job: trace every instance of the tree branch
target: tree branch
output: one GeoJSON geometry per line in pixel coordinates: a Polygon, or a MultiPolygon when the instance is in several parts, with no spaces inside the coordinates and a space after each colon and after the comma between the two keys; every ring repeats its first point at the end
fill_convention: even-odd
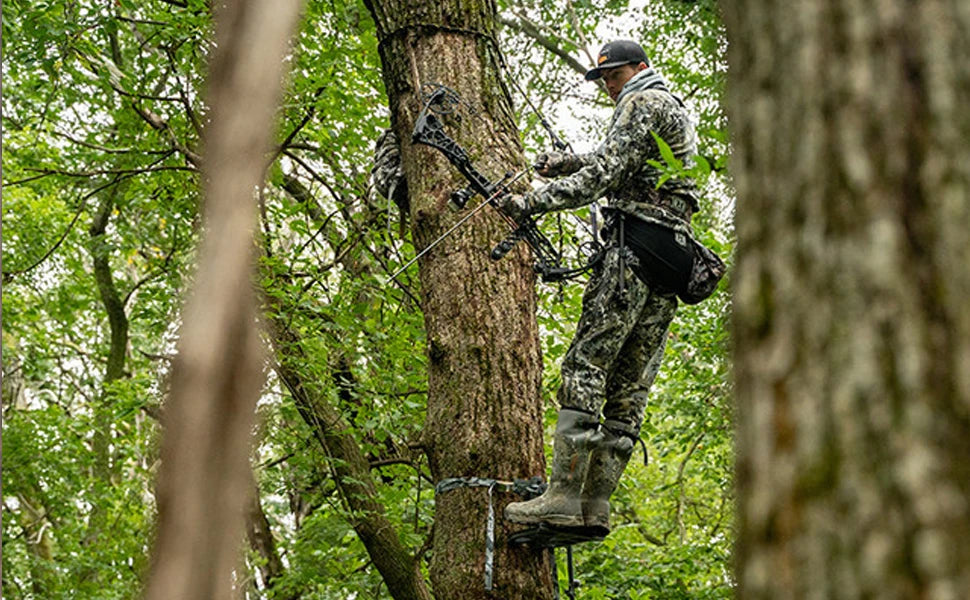
{"type": "Polygon", "coordinates": [[[285,149],[281,153],[291,159],[299,165],[310,174],[312,178],[322,184],[328,191],[333,198],[335,200],[341,203],[344,202],[342,198],[330,184],[327,180],[317,173],[311,166],[307,164],[305,160],[289,151],[285,149]]]}
{"type": "MultiPolygon", "coordinates": [[[[272,329],[272,337],[278,354],[283,360],[274,366],[280,379],[289,391],[304,421],[310,426],[324,451],[330,459],[333,478],[347,507],[355,517],[352,524],[395,600],[431,600],[416,558],[409,553],[401,541],[394,526],[387,517],[384,507],[377,498],[377,491],[370,473],[370,466],[354,437],[350,434],[351,428],[341,417],[339,411],[303,379],[295,365],[307,363],[307,359],[301,338],[276,317],[272,329]]],[[[277,300],[267,295],[266,300],[273,308],[270,314],[282,314],[277,300]]]]}
{"type": "MultiPolygon", "coordinates": [[[[269,521],[260,501],[259,490],[253,479],[247,509],[246,532],[250,546],[261,558],[259,569],[265,591],[269,592],[274,589],[276,583],[285,572],[285,568],[279,554],[269,521]]],[[[280,600],[294,600],[299,597],[299,592],[290,589],[288,593],[276,593],[271,596],[280,600]]]]}
{"type": "MultiPolygon", "coordinates": [[[[162,133],[167,134],[171,147],[183,154],[190,163],[197,168],[201,166],[202,160],[201,156],[196,153],[180,142],[166,120],[160,116],[146,109],[139,107],[137,103],[133,101],[131,105],[135,112],[154,129],[162,133]]],[[[173,101],[182,101],[179,97],[173,101]]]]}
{"type": "Polygon", "coordinates": [[[589,42],[582,30],[575,9],[574,2],[571,0],[566,0],[566,4],[570,17],[571,25],[579,38],[581,43],[580,45],[590,62],[590,64],[596,64],[596,59],[589,53],[589,42]]]}
{"type": "Polygon", "coordinates": [[[175,51],[170,47],[166,46],[164,50],[175,78],[179,85],[179,97],[182,104],[185,109],[187,117],[197,135],[202,136],[202,126],[190,102],[186,91],[186,87],[183,83],[178,71],[175,58],[175,51]]]}
{"type": "Polygon", "coordinates": [[[683,520],[683,514],[686,501],[686,489],[684,483],[684,475],[687,463],[693,454],[697,449],[707,432],[702,432],[695,440],[679,465],[677,478],[676,482],[680,491],[676,507],[676,518],[681,542],[684,542],[686,538],[686,529],[683,520]]]}
{"type": "Polygon", "coordinates": [[[309,123],[315,113],[316,109],[315,102],[326,88],[326,86],[319,86],[314,92],[312,96],[313,100],[300,123],[287,135],[276,151],[271,161],[274,162],[284,150],[288,148],[297,134],[309,123]]]}
{"type": "Polygon", "coordinates": [[[533,40],[548,51],[561,59],[571,68],[575,71],[581,74],[585,74],[587,70],[586,66],[581,63],[560,47],[558,43],[550,38],[542,34],[538,26],[533,22],[521,14],[517,14],[515,19],[499,14],[496,19],[501,23],[525,35],[533,40]]]}
{"type": "Polygon", "coordinates": [[[642,537],[649,543],[662,547],[667,545],[665,541],[649,533],[642,521],[633,509],[627,505],[623,504],[619,509],[619,513],[635,524],[642,537]]]}
{"type": "Polygon", "coordinates": [[[3,184],[9,186],[21,185],[35,180],[54,175],[75,178],[89,178],[101,175],[134,175],[167,171],[184,171],[197,172],[196,168],[192,167],[175,165],[165,165],[140,168],[128,168],[94,169],[86,171],[70,171],[52,168],[25,168],[24,171],[39,173],[36,175],[3,184]]]}
{"type": "Polygon", "coordinates": [[[171,154],[171,150],[147,150],[132,148],[111,148],[77,139],[66,133],[54,130],[53,134],[68,140],[77,145],[109,154],[129,154],[133,153],[150,155],[155,154],[163,155],[164,154],[171,154]]]}
{"type": "Polygon", "coordinates": [[[172,246],[168,253],[166,254],[162,265],[135,283],[125,296],[122,304],[127,305],[134,293],[142,286],[166,273],[170,264],[172,258],[178,247],[178,227],[173,226],[173,241],[172,246]]]}

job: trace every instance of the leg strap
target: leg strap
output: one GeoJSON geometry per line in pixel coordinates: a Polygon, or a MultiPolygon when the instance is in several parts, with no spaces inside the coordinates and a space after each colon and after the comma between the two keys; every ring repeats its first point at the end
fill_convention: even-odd
{"type": "Polygon", "coordinates": [[[615,435],[629,438],[634,444],[639,443],[643,452],[644,458],[644,466],[648,465],[648,455],[645,443],[639,435],[639,428],[631,424],[624,421],[613,419],[605,419],[602,425],[602,428],[609,431],[615,435]]]}

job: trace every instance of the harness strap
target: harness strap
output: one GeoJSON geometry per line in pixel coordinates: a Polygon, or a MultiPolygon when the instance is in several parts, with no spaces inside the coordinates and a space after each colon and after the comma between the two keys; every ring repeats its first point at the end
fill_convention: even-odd
{"type": "Polygon", "coordinates": [[[619,231],[619,252],[618,265],[619,291],[620,297],[622,300],[625,293],[625,238],[625,215],[619,212],[618,217],[619,223],[618,227],[619,231]]]}

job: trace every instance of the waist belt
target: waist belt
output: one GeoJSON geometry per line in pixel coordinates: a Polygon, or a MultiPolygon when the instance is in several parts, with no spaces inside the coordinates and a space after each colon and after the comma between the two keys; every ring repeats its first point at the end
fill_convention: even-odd
{"type": "Polygon", "coordinates": [[[696,200],[688,196],[672,193],[662,193],[658,190],[651,189],[635,198],[615,197],[614,200],[621,203],[630,203],[636,205],[659,208],[669,212],[671,216],[690,223],[693,215],[698,211],[696,200]]]}

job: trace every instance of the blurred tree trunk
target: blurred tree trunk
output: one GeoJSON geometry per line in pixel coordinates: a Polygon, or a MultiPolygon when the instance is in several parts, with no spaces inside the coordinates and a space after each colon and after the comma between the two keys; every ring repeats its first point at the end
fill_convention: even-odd
{"type": "Polygon", "coordinates": [[[205,134],[205,206],[206,228],[194,289],[184,311],[178,356],[172,368],[170,397],[165,408],[161,466],[158,479],[159,524],[146,598],[227,599],[233,596],[231,573],[240,565],[245,511],[251,484],[249,458],[254,410],[263,380],[263,354],[256,324],[256,301],[252,282],[256,191],[263,179],[281,85],[283,59],[300,6],[299,0],[229,0],[216,8],[216,43],[209,76],[210,119],[205,134]]]}
{"type": "Polygon", "coordinates": [[[970,271],[970,14],[966,2],[891,0],[875,4],[828,1],[804,3],[731,1],[721,3],[729,36],[729,101],[737,192],[738,264],[735,283],[735,336],[738,406],[738,474],[739,498],[738,581],[741,598],[899,598],[956,599],[970,597],[970,271]]]}
{"type": "MultiPolygon", "coordinates": [[[[491,209],[485,209],[419,262],[429,361],[428,415],[423,439],[434,480],[467,476],[504,479],[544,474],[540,388],[541,354],[538,342],[534,280],[528,250],[522,246],[498,264],[489,260],[489,250],[508,233],[507,227],[491,209]]],[[[416,248],[421,250],[462,216],[445,207],[451,192],[468,184],[437,150],[410,144],[412,128],[422,106],[421,85],[434,82],[448,85],[479,110],[477,116],[467,116],[448,133],[466,148],[478,169],[494,180],[507,171],[525,167],[508,93],[502,82],[492,41],[495,5],[487,1],[367,0],[377,24],[384,79],[389,98],[393,126],[402,143],[402,156],[410,197],[410,221],[416,248]]],[[[507,546],[501,513],[506,503],[519,499],[496,493],[497,529],[494,593],[483,591],[488,491],[484,488],[464,488],[437,495],[430,576],[437,600],[497,597],[539,599],[552,597],[548,565],[542,553],[507,546]]]]}

